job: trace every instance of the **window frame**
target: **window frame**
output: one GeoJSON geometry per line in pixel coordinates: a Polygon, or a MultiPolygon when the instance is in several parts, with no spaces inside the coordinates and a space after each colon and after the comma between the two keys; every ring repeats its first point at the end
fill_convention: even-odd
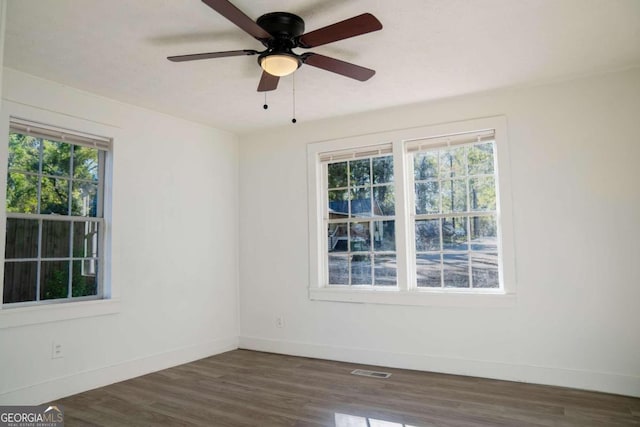
{"type": "MultiPolygon", "coordinates": [[[[497,168],[497,144],[495,140],[495,130],[486,133],[480,132],[466,133],[439,138],[423,139],[421,144],[417,141],[413,141],[405,145],[408,169],[406,174],[409,185],[409,200],[411,223],[409,230],[411,241],[416,242],[416,222],[437,220],[442,223],[447,219],[464,219],[465,223],[467,246],[465,250],[448,248],[444,247],[443,227],[439,229],[440,248],[436,250],[418,250],[415,244],[410,246],[413,263],[411,286],[421,290],[440,290],[451,291],[458,288],[445,286],[445,277],[444,260],[445,256],[464,255],[468,257],[468,271],[469,287],[462,287],[458,290],[464,292],[493,293],[503,291],[504,281],[501,276],[502,268],[500,268],[502,248],[501,242],[502,230],[498,207],[499,203],[500,187],[499,183],[495,187],[496,205],[495,209],[474,211],[471,207],[470,190],[470,181],[474,179],[491,178],[498,182],[499,176],[497,168]],[[437,176],[424,179],[415,180],[415,156],[424,153],[440,153],[440,149],[473,147],[477,144],[482,144],[492,142],[493,173],[469,174],[465,157],[465,172],[462,178],[458,175],[444,179],[439,169],[437,176]],[[498,287],[475,287],[473,281],[473,255],[485,254],[497,251],[499,263],[498,274],[498,287]],[[482,218],[485,217],[494,217],[496,222],[496,251],[477,250],[472,248],[470,223],[473,218],[482,218]],[[417,283],[417,276],[418,270],[417,263],[418,254],[425,256],[440,255],[440,279],[441,283],[439,287],[421,286],[417,283]],[[416,200],[415,183],[438,182],[439,207],[438,212],[426,213],[419,213],[414,209],[416,200]],[[441,185],[447,181],[464,181],[465,191],[465,211],[457,211],[453,209],[445,212],[443,208],[441,185]]],[[[442,166],[439,162],[438,169],[442,166]]]]}
{"type": "MultiPolygon", "coordinates": [[[[92,147],[86,143],[76,143],[72,141],[66,141],[64,137],[49,137],[31,132],[30,126],[55,131],[51,126],[21,120],[11,117],[8,135],[15,134],[27,135],[40,140],[39,149],[39,165],[37,172],[8,168],[6,172],[34,177],[38,180],[37,191],[37,207],[35,213],[5,211],[6,220],[13,219],[33,221],[38,221],[38,249],[36,257],[7,259],[5,252],[4,267],[9,263],[37,262],[35,300],[5,303],[3,299],[1,304],[7,308],[45,304],[53,304],[85,300],[101,299],[103,294],[104,238],[102,231],[104,227],[104,188],[105,166],[111,144],[110,140],[104,142],[102,147],[92,147]],[[69,274],[67,286],[67,296],[63,298],[41,299],[41,282],[43,262],[68,262],[69,274]],[[60,179],[68,181],[67,187],[69,194],[67,204],[68,214],[52,214],[41,213],[41,182],[44,178],[51,179],[60,179]],[[44,240],[43,232],[45,222],[61,222],[69,224],[69,253],[65,256],[44,256],[41,251],[44,240]],[[48,174],[44,172],[43,141],[48,141],[66,144],[70,145],[70,167],[68,176],[48,174]],[[98,264],[97,283],[96,294],[75,297],[72,295],[73,263],[80,261],[80,269],[83,273],[86,260],[98,264]],[[96,186],[97,205],[96,210],[96,216],[85,216],[73,215],[71,192],[75,182],[92,184],[96,186]],[[98,169],[97,180],[90,180],[74,177],[73,166],[76,147],[96,148],[98,152],[98,169]],[[96,224],[98,232],[94,250],[97,254],[81,256],[74,256],[72,252],[74,243],[71,233],[76,223],[96,224]]],[[[72,132],[68,130],[63,131],[68,135],[72,132]]],[[[0,289],[4,290],[4,279],[0,289]]]]}
{"type": "Polygon", "coordinates": [[[516,300],[515,256],[514,251],[509,159],[506,116],[491,117],[365,135],[333,140],[308,143],[307,148],[309,226],[309,296],[312,300],[411,305],[477,306],[511,306],[516,300]],[[414,141],[489,130],[495,132],[495,172],[497,181],[496,210],[499,232],[498,239],[500,263],[499,271],[501,288],[474,289],[470,288],[420,288],[416,286],[414,219],[413,194],[412,156],[406,149],[414,141]],[[324,214],[326,201],[326,179],[321,156],[340,151],[373,149],[384,144],[391,144],[394,164],[396,208],[395,216],[396,226],[397,287],[371,286],[359,289],[338,285],[334,286],[324,285],[327,268],[326,237],[324,214]]]}
{"type": "MultiPolygon", "coordinates": [[[[0,203],[3,207],[3,215],[0,215],[0,251],[4,264],[6,229],[6,191],[8,168],[8,146],[9,124],[12,119],[23,120],[54,129],[81,135],[108,135],[110,147],[104,161],[103,189],[102,244],[103,256],[102,277],[102,294],[100,298],[82,297],[58,300],[48,300],[35,304],[12,303],[8,304],[0,304],[0,329],[65,320],[114,314],[120,312],[120,289],[118,283],[113,281],[111,268],[112,260],[111,249],[112,243],[113,159],[116,151],[114,141],[121,139],[121,129],[115,126],[97,121],[39,108],[5,99],[2,104],[0,119],[0,134],[5,135],[5,143],[0,144],[0,178],[0,203]]],[[[0,284],[4,284],[4,267],[0,271],[0,284]]]]}
{"type": "MultiPolygon", "coordinates": [[[[380,256],[387,256],[391,255],[397,258],[397,247],[393,250],[375,250],[375,239],[371,239],[368,251],[351,250],[351,224],[369,223],[369,237],[372,237],[372,229],[376,224],[391,221],[396,222],[395,205],[393,215],[376,215],[374,211],[375,189],[380,187],[391,186],[395,189],[395,176],[392,181],[380,183],[374,183],[373,170],[373,163],[375,159],[392,156],[390,149],[381,149],[377,148],[372,152],[363,156],[351,155],[336,159],[336,163],[341,162],[350,162],[362,160],[368,160],[370,165],[369,170],[371,174],[369,183],[362,185],[352,185],[349,166],[347,166],[347,185],[328,189],[328,167],[331,162],[323,162],[321,166],[322,170],[322,186],[326,191],[322,191],[323,228],[333,224],[345,223],[347,227],[347,250],[343,252],[334,252],[333,256],[347,258],[349,271],[351,268],[350,256],[365,255],[371,258],[370,264],[372,283],[368,284],[351,283],[352,276],[349,272],[349,283],[345,285],[327,284],[327,287],[335,287],[339,289],[347,287],[351,289],[374,289],[395,288],[395,286],[384,285],[375,283],[375,259],[380,256]],[[329,218],[328,208],[329,204],[328,195],[329,191],[346,191],[350,201],[351,191],[367,188],[370,192],[369,198],[371,202],[369,216],[363,215],[354,215],[351,209],[352,205],[350,202],[346,218],[335,219],[329,218]]],[[[328,238],[323,244],[323,252],[331,255],[328,250],[328,238]]],[[[322,260],[328,263],[328,258],[322,260]]],[[[322,268],[327,269],[328,265],[322,268]]]]}

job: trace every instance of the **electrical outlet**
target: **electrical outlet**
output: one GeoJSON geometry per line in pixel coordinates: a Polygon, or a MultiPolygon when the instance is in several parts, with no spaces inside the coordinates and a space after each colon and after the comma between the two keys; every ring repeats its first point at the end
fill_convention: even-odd
{"type": "Polygon", "coordinates": [[[283,328],[284,326],[284,321],[283,317],[279,316],[277,317],[276,318],[276,327],[279,328],[283,328]]]}
{"type": "Polygon", "coordinates": [[[64,356],[64,349],[62,343],[55,341],[53,341],[52,346],[52,353],[51,357],[52,359],[63,358],[64,356]]]}

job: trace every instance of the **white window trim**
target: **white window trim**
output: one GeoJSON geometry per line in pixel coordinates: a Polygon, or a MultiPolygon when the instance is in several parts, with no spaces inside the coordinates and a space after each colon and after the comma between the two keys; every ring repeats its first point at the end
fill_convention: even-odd
{"type": "Polygon", "coordinates": [[[516,283],[510,175],[510,161],[508,149],[507,124],[504,115],[416,128],[407,129],[311,143],[307,147],[309,227],[309,298],[315,300],[385,304],[455,306],[508,306],[516,303],[516,283]],[[419,289],[411,286],[413,270],[411,259],[412,254],[409,231],[412,225],[409,202],[412,189],[407,187],[411,181],[408,176],[408,155],[405,148],[406,144],[413,140],[494,129],[496,143],[498,187],[497,206],[501,235],[499,239],[501,262],[500,272],[503,289],[465,290],[419,289]],[[398,278],[398,287],[391,289],[370,287],[366,289],[345,288],[338,286],[323,286],[325,265],[323,215],[322,205],[324,190],[321,164],[319,160],[322,153],[344,150],[354,150],[386,143],[392,143],[395,174],[404,178],[396,180],[396,226],[398,278]]]}
{"type": "MultiPolygon", "coordinates": [[[[65,300],[59,303],[43,303],[31,305],[0,305],[0,329],[79,318],[100,316],[120,312],[120,290],[117,282],[112,281],[112,232],[113,160],[115,153],[115,144],[112,144],[109,154],[106,158],[104,176],[104,208],[103,213],[104,263],[102,299],[91,299],[65,300]]],[[[0,135],[4,135],[0,147],[0,162],[0,204],[3,208],[0,217],[0,254],[4,266],[6,223],[6,212],[4,208],[6,201],[7,169],[9,124],[12,118],[27,118],[31,121],[44,124],[51,124],[53,128],[69,129],[90,135],[104,135],[116,142],[120,137],[120,129],[115,126],[48,110],[3,99],[0,117],[0,135]]],[[[0,271],[0,284],[4,282],[4,267],[0,271]]]]}

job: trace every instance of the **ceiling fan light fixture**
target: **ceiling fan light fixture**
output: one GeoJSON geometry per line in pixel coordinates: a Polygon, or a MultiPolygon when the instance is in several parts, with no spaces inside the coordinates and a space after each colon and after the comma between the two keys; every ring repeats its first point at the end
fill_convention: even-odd
{"type": "Polygon", "coordinates": [[[281,77],[291,74],[299,68],[300,64],[300,60],[295,56],[287,54],[271,54],[261,58],[260,65],[264,71],[274,76],[281,77]]]}

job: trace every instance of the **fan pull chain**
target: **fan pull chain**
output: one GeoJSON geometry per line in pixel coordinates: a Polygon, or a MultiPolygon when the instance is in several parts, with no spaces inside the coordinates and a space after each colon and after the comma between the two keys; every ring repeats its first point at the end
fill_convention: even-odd
{"type": "Polygon", "coordinates": [[[295,117],[296,115],[295,95],[295,74],[297,73],[293,73],[293,91],[292,95],[293,101],[293,114],[292,123],[294,123],[294,125],[297,121],[295,117]]]}
{"type": "Polygon", "coordinates": [[[264,102],[263,109],[268,109],[267,98],[267,92],[265,92],[264,95],[264,102]]]}

